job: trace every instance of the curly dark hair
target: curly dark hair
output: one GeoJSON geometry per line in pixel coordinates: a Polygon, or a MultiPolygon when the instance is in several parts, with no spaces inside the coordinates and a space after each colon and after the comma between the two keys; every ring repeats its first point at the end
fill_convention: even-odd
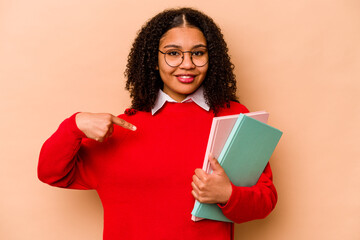
{"type": "Polygon", "coordinates": [[[237,101],[236,92],[236,83],[235,76],[233,72],[234,66],[231,62],[228,52],[227,45],[219,28],[210,17],[199,11],[191,8],[180,8],[178,9],[168,9],[158,14],[147,22],[138,33],[128,57],[128,61],[125,72],[125,77],[127,77],[126,88],[130,93],[132,100],[132,108],[142,111],[149,111],[154,106],[159,89],[163,89],[163,84],[159,72],[156,68],[158,64],[158,54],[159,42],[162,36],[169,30],[176,27],[184,26],[196,27],[202,32],[207,42],[209,61],[208,71],[202,85],[204,89],[204,96],[211,109],[216,113],[220,108],[229,107],[229,101],[237,101]]]}

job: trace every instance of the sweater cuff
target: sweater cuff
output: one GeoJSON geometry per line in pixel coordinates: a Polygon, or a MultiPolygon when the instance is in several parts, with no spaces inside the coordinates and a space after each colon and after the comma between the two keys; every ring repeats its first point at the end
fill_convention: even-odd
{"type": "Polygon", "coordinates": [[[231,208],[232,210],[234,207],[236,202],[240,199],[241,192],[238,186],[237,188],[232,182],[231,184],[232,188],[232,192],[229,199],[226,204],[216,204],[222,209],[223,213],[226,212],[231,212],[231,208]]]}
{"type": "Polygon", "coordinates": [[[78,127],[76,123],[76,115],[80,112],[77,112],[70,117],[64,121],[67,126],[71,132],[72,133],[74,134],[76,138],[87,138],[87,137],[78,127]]]}

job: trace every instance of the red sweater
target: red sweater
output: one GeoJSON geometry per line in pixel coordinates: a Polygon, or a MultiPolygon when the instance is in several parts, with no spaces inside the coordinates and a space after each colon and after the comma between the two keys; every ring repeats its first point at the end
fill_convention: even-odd
{"type": "MultiPolygon", "coordinates": [[[[207,112],[193,103],[167,103],[155,116],[148,112],[137,112],[132,115],[123,114],[118,116],[138,127],[135,133],[115,125],[112,137],[101,143],[86,138],[84,134],[77,128],[74,115],[64,121],[57,130],[44,144],[41,150],[38,168],[38,175],[40,180],[53,186],[76,189],[96,189],[101,199],[104,210],[104,240],[133,239],[205,239],[228,240],[233,238],[233,224],[209,220],[204,220],[197,222],[191,221],[191,213],[194,203],[191,184],[194,170],[202,167],[206,146],[211,125],[214,115],[212,111],[207,112]]],[[[260,218],[267,216],[275,206],[277,199],[277,194],[273,184],[270,166],[268,164],[255,187],[239,187],[233,186],[233,192],[228,202],[222,209],[225,216],[238,223],[260,218]]],[[[249,112],[243,105],[233,102],[230,108],[222,109],[218,116],[249,112]]]]}

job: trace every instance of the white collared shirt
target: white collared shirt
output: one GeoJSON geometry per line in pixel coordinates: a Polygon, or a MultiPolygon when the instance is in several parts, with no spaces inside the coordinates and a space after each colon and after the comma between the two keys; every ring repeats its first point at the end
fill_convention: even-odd
{"type": "MultiPolygon", "coordinates": [[[[181,103],[192,102],[194,102],[199,106],[205,110],[208,111],[210,110],[210,106],[207,104],[204,95],[203,88],[202,86],[199,88],[193,93],[187,96],[181,103]]],[[[160,89],[154,106],[151,110],[152,114],[153,115],[163,107],[166,102],[177,102],[168,95],[165,93],[160,89]]]]}

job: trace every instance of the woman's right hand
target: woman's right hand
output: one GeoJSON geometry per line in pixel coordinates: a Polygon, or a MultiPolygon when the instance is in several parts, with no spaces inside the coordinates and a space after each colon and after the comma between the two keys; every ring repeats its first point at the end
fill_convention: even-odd
{"type": "Polygon", "coordinates": [[[122,119],[108,113],[94,113],[82,112],[77,114],[75,119],[78,127],[88,138],[101,142],[110,137],[113,131],[113,123],[127,129],[134,131],[136,130],[136,127],[122,119]]]}

